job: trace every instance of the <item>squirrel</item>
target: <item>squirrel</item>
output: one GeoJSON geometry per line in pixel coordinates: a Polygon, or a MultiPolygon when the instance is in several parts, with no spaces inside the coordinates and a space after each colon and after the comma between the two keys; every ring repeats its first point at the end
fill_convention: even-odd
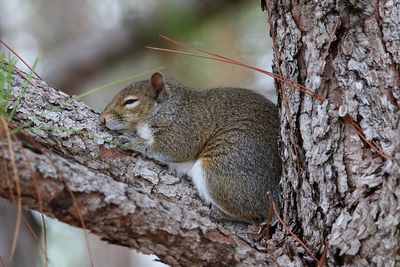
{"type": "Polygon", "coordinates": [[[190,176],[202,199],[212,207],[211,212],[214,218],[248,222],[259,222],[267,217],[272,200],[279,202],[279,184],[281,172],[281,162],[278,150],[279,120],[277,107],[263,96],[248,89],[236,88],[220,88],[201,90],[191,89],[174,80],[165,80],[161,72],[155,72],[149,79],[131,84],[117,94],[100,115],[99,122],[112,130],[130,134],[128,147],[167,165],[180,173],[190,176]]]}

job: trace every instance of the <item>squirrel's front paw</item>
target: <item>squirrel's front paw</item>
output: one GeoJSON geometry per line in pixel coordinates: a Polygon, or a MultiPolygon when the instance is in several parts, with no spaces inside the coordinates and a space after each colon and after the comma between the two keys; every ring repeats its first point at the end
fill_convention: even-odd
{"type": "Polygon", "coordinates": [[[114,143],[119,147],[126,149],[129,149],[132,141],[130,137],[123,135],[112,138],[114,143]]]}
{"type": "Polygon", "coordinates": [[[118,147],[125,149],[133,150],[142,154],[149,156],[148,150],[148,146],[144,140],[136,136],[134,136],[130,135],[130,136],[125,135],[121,135],[114,138],[114,141],[118,147]]]}
{"type": "Polygon", "coordinates": [[[114,137],[114,141],[118,147],[124,149],[133,151],[132,155],[130,156],[135,157],[141,153],[135,150],[135,149],[131,138],[127,136],[122,135],[115,138],[114,137]]]}

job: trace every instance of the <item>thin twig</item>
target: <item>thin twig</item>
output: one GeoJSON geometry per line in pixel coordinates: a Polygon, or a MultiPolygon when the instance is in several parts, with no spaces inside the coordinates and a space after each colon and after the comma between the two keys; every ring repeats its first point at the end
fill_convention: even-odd
{"type": "Polygon", "coordinates": [[[2,267],[6,267],[5,262],[4,262],[2,257],[1,256],[0,254],[0,262],[2,266],[2,267]]]}
{"type": "Polygon", "coordinates": [[[340,19],[338,19],[334,26],[332,31],[331,32],[329,39],[328,45],[326,49],[322,58],[321,64],[319,72],[321,73],[324,66],[324,63],[328,54],[331,44],[333,40],[334,35],[336,32],[338,26],[340,22],[340,19]]]}
{"type": "Polygon", "coordinates": [[[346,122],[350,123],[350,126],[357,132],[359,136],[366,144],[372,148],[381,156],[386,160],[389,160],[390,158],[375,141],[371,141],[367,140],[363,131],[361,127],[347,114],[344,118],[346,122]]]}
{"type": "Polygon", "coordinates": [[[283,220],[280,216],[278,211],[277,210],[275,202],[273,202],[272,205],[273,210],[276,216],[282,225],[289,234],[300,243],[300,244],[308,253],[318,264],[318,260],[307,246],[298,236],[291,231],[291,230],[283,220]]]}
{"type": "Polygon", "coordinates": [[[24,215],[22,215],[22,219],[24,223],[28,229],[32,236],[32,237],[38,245],[43,254],[47,255],[46,254],[45,248],[42,245],[38,237],[32,227],[27,219],[24,215]]]}
{"type": "MultiPolygon", "coordinates": [[[[22,71],[21,71],[16,67],[15,69],[19,75],[25,78],[26,80],[26,76],[24,75],[23,75],[22,71]]],[[[0,53],[0,59],[3,60],[4,63],[7,64],[11,64],[3,57],[0,53]]],[[[35,88],[37,89],[37,87],[29,80],[27,80],[31,86],[32,85],[35,88]]]]}
{"type": "Polygon", "coordinates": [[[84,233],[84,237],[87,248],[90,261],[91,267],[94,267],[94,260],[92,254],[88,237],[87,228],[85,223],[83,217],[79,204],[74,194],[70,188],[67,182],[67,180],[62,173],[62,172],[55,163],[51,156],[46,149],[40,146],[36,143],[35,143],[37,148],[39,148],[42,153],[48,158],[51,164],[55,169],[57,173],[60,177],[64,184],[73,202],[74,207],[76,208],[77,212],[81,225],[84,230],[83,233],[84,233]]]}
{"type": "MultiPolygon", "coordinates": [[[[298,145],[295,132],[293,129],[292,122],[292,115],[289,106],[288,96],[286,90],[283,90],[283,86],[282,81],[278,80],[280,87],[279,87],[283,100],[283,104],[286,110],[287,114],[288,126],[289,126],[291,146],[293,150],[294,157],[296,162],[296,167],[295,169],[296,175],[298,178],[301,171],[301,167],[298,149],[298,145]]],[[[268,21],[270,29],[270,33],[272,41],[272,47],[275,48],[276,41],[275,38],[275,34],[271,34],[272,25],[272,21],[270,9],[270,5],[269,7],[270,2],[268,2],[265,6],[267,11],[268,21]]],[[[274,54],[276,58],[276,62],[280,62],[280,58],[279,53],[276,53],[276,50],[273,49],[274,54]]],[[[277,68],[278,73],[281,77],[280,68],[277,68]]]]}
{"type": "Polygon", "coordinates": [[[251,66],[237,61],[236,60],[228,59],[225,57],[220,57],[206,56],[198,54],[187,52],[177,50],[161,48],[148,46],[145,46],[146,48],[159,51],[174,53],[190,56],[201,58],[210,59],[214,60],[244,67],[255,70],[262,73],[288,84],[295,87],[310,96],[316,99],[321,103],[323,103],[325,99],[321,96],[310,90],[304,86],[288,79],[284,77],[281,77],[278,75],[256,67],[251,66]]]}
{"type": "Polygon", "coordinates": [[[43,80],[29,65],[25,60],[8,45],[0,38],[0,43],[2,44],[10,51],[19,59],[23,62],[26,67],[31,71],[41,80],[43,80]]]}
{"type": "Polygon", "coordinates": [[[319,261],[318,260],[318,265],[316,266],[320,267],[323,267],[324,265],[325,259],[329,248],[327,242],[325,242],[325,245],[324,250],[319,261]]]}
{"type": "MultiPolygon", "coordinates": [[[[44,215],[44,211],[42,197],[39,187],[39,184],[35,173],[32,166],[33,165],[29,158],[26,154],[25,150],[22,148],[22,144],[19,142],[17,142],[22,153],[24,157],[24,161],[27,162],[27,165],[31,172],[35,189],[38,201],[39,206],[39,210],[41,217],[41,228],[43,243],[43,250],[45,261],[45,266],[48,266],[48,259],[47,240],[46,225],[44,215]]],[[[28,136],[26,136],[30,139],[32,138],[28,136]]],[[[42,246],[40,242],[38,243],[42,246]]]]}
{"type": "Polygon", "coordinates": [[[4,128],[7,139],[8,145],[8,149],[10,154],[10,158],[13,172],[13,177],[15,180],[15,186],[17,194],[16,205],[17,203],[17,213],[16,224],[12,243],[10,252],[9,261],[11,261],[15,255],[16,247],[19,235],[21,223],[22,205],[21,193],[19,173],[16,164],[14,151],[12,145],[13,141],[10,133],[8,129],[7,123],[3,117],[0,117],[0,120],[4,128]]]}

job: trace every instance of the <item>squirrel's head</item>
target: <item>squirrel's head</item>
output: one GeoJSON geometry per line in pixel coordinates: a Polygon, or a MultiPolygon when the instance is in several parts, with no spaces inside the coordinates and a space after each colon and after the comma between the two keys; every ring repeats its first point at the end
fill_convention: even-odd
{"type": "Polygon", "coordinates": [[[136,129],[137,124],[149,117],[157,104],[165,99],[167,95],[164,77],[161,72],[155,72],[149,80],[141,81],[132,84],[121,91],[115,96],[100,115],[99,119],[100,123],[105,125],[108,129],[119,131],[136,129]]]}

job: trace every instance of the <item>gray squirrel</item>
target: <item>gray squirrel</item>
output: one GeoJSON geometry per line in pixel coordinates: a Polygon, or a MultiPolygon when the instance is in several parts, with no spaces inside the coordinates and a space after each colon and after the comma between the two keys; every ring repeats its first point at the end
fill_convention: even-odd
{"type": "Polygon", "coordinates": [[[165,80],[161,73],[155,72],[150,79],[131,84],[116,95],[99,117],[99,121],[109,129],[130,134],[128,147],[158,161],[165,163],[179,172],[190,176],[202,199],[207,203],[212,203],[212,216],[218,219],[227,219],[248,222],[259,222],[267,217],[272,200],[278,201],[281,170],[281,162],[278,150],[279,118],[276,106],[259,94],[246,89],[234,88],[222,88],[199,90],[188,88],[175,80],[165,80]]]}

